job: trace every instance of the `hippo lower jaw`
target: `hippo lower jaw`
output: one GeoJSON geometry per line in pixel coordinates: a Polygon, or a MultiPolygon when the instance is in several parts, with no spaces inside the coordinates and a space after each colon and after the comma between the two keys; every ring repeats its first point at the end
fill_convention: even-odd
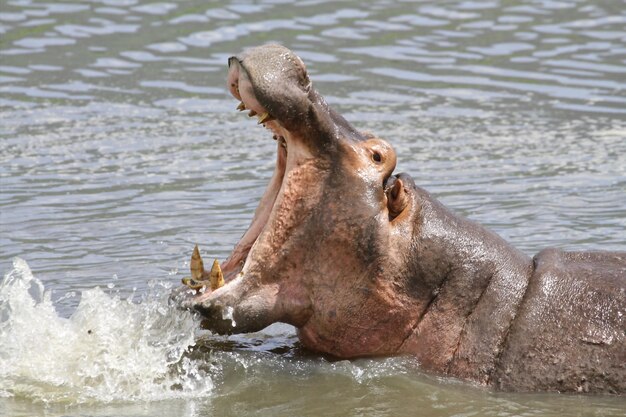
{"type": "Polygon", "coordinates": [[[298,190],[289,177],[302,175],[303,168],[313,164],[307,151],[300,146],[290,133],[273,120],[263,124],[272,131],[277,142],[277,155],[275,171],[256,211],[250,226],[222,267],[226,282],[222,287],[212,290],[208,288],[202,293],[184,300],[183,305],[194,309],[201,313],[206,327],[219,334],[226,334],[257,331],[277,321],[287,322],[296,326],[301,325],[308,319],[309,300],[300,300],[293,293],[289,297],[291,304],[300,304],[297,308],[287,307],[277,299],[279,295],[285,289],[283,285],[267,283],[262,284],[258,269],[269,270],[276,261],[276,254],[280,252],[281,237],[274,233],[278,229],[276,224],[288,229],[289,218],[284,213],[285,204],[298,190]],[[262,249],[256,246],[261,235],[267,236],[262,249]]]}

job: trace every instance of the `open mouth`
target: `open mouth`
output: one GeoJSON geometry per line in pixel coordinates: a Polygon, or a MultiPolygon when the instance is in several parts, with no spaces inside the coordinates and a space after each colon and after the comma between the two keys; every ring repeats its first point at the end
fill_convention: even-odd
{"type": "MultiPolygon", "coordinates": [[[[259,237],[270,224],[270,219],[280,216],[277,207],[285,192],[286,179],[295,168],[302,165],[313,157],[309,149],[305,146],[297,133],[286,128],[278,115],[273,114],[270,106],[264,103],[262,97],[258,97],[250,75],[239,58],[233,57],[229,59],[229,71],[227,81],[230,92],[240,102],[236,109],[252,118],[256,118],[258,123],[262,125],[271,132],[273,138],[277,143],[277,153],[275,170],[267,188],[256,210],[250,226],[222,266],[223,273],[227,282],[246,269],[246,264],[248,257],[259,237]]],[[[304,65],[298,58],[296,70],[302,82],[307,83],[308,79],[304,65]]]]}
{"type": "Polygon", "coordinates": [[[274,173],[259,203],[249,227],[220,269],[216,262],[210,273],[205,271],[198,251],[194,251],[191,266],[193,281],[183,282],[201,294],[181,299],[181,306],[200,312],[208,328],[221,334],[258,330],[278,320],[302,328],[314,314],[309,288],[301,282],[306,277],[321,275],[341,281],[328,259],[340,253],[340,258],[350,262],[349,269],[365,274],[375,264],[379,252],[375,240],[377,235],[386,233],[387,194],[399,202],[403,182],[398,179],[384,188],[395,166],[396,156],[390,145],[372,135],[360,133],[328,105],[312,86],[303,63],[294,53],[279,45],[265,45],[247,51],[237,57],[230,58],[227,85],[234,98],[238,100],[237,109],[264,126],[277,143],[277,155],[274,173]]]}
{"type": "Polygon", "coordinates": [[[281,255],[289,252],[290,238],[294,232],[310,214],[315,197],[320,172],[325,165],[327,157],[320,151],[329,135],[325,121],[329,113],[325,103],[312,88],[303,61],[292,52],[280,45],[267,45],[251,49],[238,56],[230,58],[227,85],[231,93],[239,102],[237,109],[268,129],[277,144],[277,153],[275,170],[254,214],[251,224],[226,261],[220,266],[215,264],[211,272],[205,271],[198,251],[191,263],[192,277],[182,281],[189,287],[204,293],[197,301],[207,298],[222,286],[208,285],[211,277],[215,278],[222,273],[224,280],[212,280],[230,284],[239,276],[247,276],[249,281],[273,274],[277,277],[285,270],[279,272],[281,255]],[[203,291],[202,287],[209,288],[213,291],[203,291]]]}

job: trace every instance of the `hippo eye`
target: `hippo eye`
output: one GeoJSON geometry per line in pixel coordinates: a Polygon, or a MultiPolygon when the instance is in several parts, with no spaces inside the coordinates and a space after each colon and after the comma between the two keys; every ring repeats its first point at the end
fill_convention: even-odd
{"type": "Polygon", "coordinates": [[[373,161],[378,163],[382,161],[382,157],[379,152],[374,152],[372,156],[373,161]]]}

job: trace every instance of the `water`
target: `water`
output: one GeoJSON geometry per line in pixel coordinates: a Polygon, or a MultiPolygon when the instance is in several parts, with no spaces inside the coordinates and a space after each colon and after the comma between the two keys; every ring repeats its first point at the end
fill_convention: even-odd
{"type": "Polygon", "coordinates": [[[619,398],[529,394],[494,394],[466,384],[424,375],[411,357],[337,362],[302,351],[291,327],[277,324],[257,334],[223,338],[201,332],[194,317],[172,310],[166,295],[186,272],[193,245],[198,243],[206,259],[224,259],[247,226],[274,166],[274,141],[256,123],[234,110],[236,103],[225,90],[226,58],[246,47],[277,40],[303,57],[318,91],[353,124],[390,140],[398,154],[398,171],[410,172],[418,183],[461,214],[481,222],[530,255],[544,248],[626,250],[626,30],[626,9],[621,1],[500,1],[346,2],[312,1],[208,2],[192,1],[147,3],[133,0],[51,3],[0,0],[0,270],[5,277],[0,292],[0,415],[16,416],[341,415],[477,415],[623,415],[625,401],[619,398]]]}

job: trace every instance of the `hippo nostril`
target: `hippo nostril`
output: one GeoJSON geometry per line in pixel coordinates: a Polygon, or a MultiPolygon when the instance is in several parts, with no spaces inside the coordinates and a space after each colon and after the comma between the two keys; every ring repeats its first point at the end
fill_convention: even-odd
{"type": "Polygon", "coordinates": [[[378,152],[374,152],[372,156],[373,161],[379,163],[382,161],[382,157],[380,153],[378,152]]]}

